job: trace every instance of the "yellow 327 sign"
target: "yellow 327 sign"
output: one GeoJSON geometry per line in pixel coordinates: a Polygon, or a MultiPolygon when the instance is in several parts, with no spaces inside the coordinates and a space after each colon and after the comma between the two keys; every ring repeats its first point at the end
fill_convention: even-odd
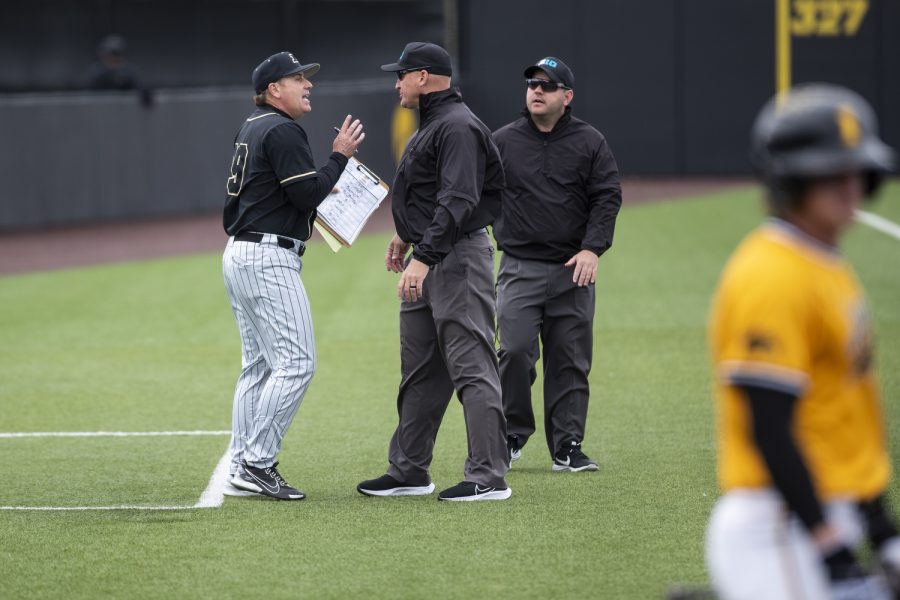
{"type": "Polygon", "coordinates": [[[855,36],[869,7],[869,0],[791,0],[791,33],[797,37],[818,36],[828,37],[835,36],[855,36]]]}

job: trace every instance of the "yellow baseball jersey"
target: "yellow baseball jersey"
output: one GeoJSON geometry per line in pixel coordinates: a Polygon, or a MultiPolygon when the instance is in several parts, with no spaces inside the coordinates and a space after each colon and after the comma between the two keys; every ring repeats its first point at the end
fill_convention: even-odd
{"type": "Polygon", "coordinates": [[[750,385],[789,393],[798,397],[793,424],[793,434],[821,499],[839,498],[868,499],[884,491],[891,472],[886,448],[883,419],[876,379],[872,367],[872,342],[869,319],[862,291],[851,266],[833,249],[817,241],[782,220],[772,219],[747,237],[732,256],[721,277],[710,315],[709,339],[715,372],[715,392],[718,414],[718,472],[721,489],[770,487],[770,474],[754,442],[749,404],[738,385],[750,385]]]}

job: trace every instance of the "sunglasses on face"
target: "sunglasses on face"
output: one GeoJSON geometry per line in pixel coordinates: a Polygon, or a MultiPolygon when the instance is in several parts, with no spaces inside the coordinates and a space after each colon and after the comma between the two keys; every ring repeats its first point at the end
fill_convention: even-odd
{"type": "Polygon", "coordinates": [[[541,79],[525,79],[526,86],[532,90],[536,90],[539,86],[545,92],[554,92],[561,88],[565,90],[572,89],[564,85],[554,82],[541,79]]]}
{"type": "Polygon", "coordinates": [[[397,74],[398,80],[402,81],[405,75],[412,72],[418,72],[424,70],[428,71],[430,67],[426,66],[417,68],[398,71],[397,74]]]}

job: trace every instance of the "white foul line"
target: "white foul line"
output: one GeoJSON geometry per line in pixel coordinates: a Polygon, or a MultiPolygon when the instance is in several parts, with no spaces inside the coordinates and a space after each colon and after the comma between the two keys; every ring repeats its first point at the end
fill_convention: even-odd
{"type": "Polygon", "coordinates": [[[879,215],[865,211],[857,210],[855,216],[856,220],[870,227],[897,239],[900,240],[900,225],[897,224],[879,215]]]}
{"type": "Polygon", "coordinates": [[[231,463],[231,455],[228,447],[219,461],[210,479],[207,487],[202,493],[194,508],[216,508],[222,506],[224,499],[224,490],[228,481],[229,471],[231,463]]]}
{"type": "Polygon", "coordinates": [[[145,432],[110,432],[106,431],[86,432],[20,432],[0,433],[0,438],[31,438],[54,437],[146,437],[169,436],[216,436],[231,435],[231,431],[210,431],[196,430],[194,431],[167,431],[145,432]]]}
{"type": "Polygon", "coordinates": [[[176,506],[162,506],[152,505],[148,506],[134,505],[117,505],[115,506],[0,506],[0,510],[11,511],[85,511],[136,510],[159,511],[183,510],[196,508],[192,505],[176,506]]]}

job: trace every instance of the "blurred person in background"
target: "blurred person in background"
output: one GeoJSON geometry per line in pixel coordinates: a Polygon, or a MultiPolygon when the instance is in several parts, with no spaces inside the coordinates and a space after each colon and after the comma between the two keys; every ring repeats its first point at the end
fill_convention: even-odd
{"type": "Polygon", "coordinates": [[[894,152],[879,139],[875,114],[863,98],[843,87],[808,83],[770,101],[760,112],[753,129],[750,155],[766,189],[770,218],[742,242],[726,265],[714,297],[709,324],[709,341],[714,370],[718,426],[718,478],[723,494],[713,510],[707,533],[707,561],[714,588],[723,599],[886,599],[900,595],[900,536],[886,498],[891,466],[885,440],[885,424],[874,368],[871,320],[860,283],[838,246],[863,200],[873,195],[894,162],[894,152]],[[857,557],[864,538],[868,539],[882,573],[871,577],[857,557]]]}
{"type": "Polygon", "coordinates": [[[111,34],[103,38],[99,44],[97,50],[98,61],[93,64],[90,70],[88,78],[88,87],[94,90],[137,91],[142,105],[149,108],[153,103],[153,92],[143,85],[135,68],[126,59],[127,43],[121,35],[111,34]]]}

